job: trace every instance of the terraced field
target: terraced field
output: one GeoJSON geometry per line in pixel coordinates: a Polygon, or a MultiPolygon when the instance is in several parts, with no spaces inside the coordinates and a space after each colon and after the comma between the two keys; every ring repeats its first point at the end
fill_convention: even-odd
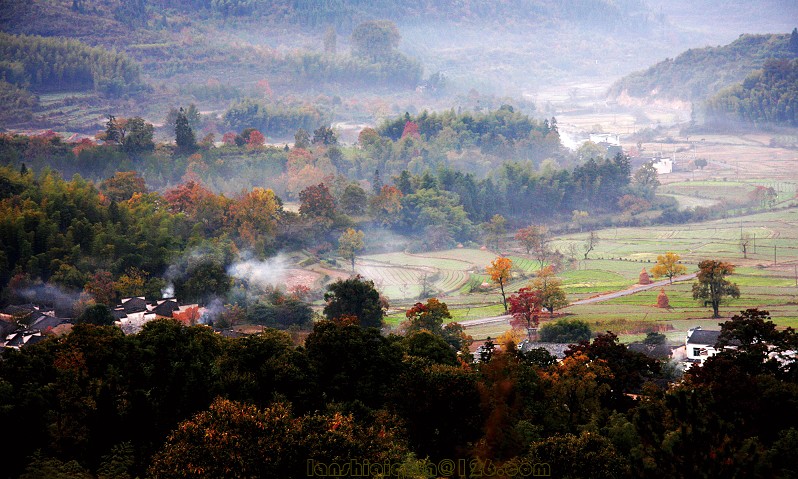
{"type": "Polygon", "coordinates": [[[389,299],[407,302],[419,299],[425,290],[429,296],[444,296],[466,292],[471,289],[469,285],[474,284],[478,285],[485,281],[484,267],[497,256],[490,253],[472,249],[457,249],[419,254],[414,254],[401,252],[370,255],[358,258],[356,262],[357,273],[373,281],[389,299]],[[484,263],[480,263],[484,259],[488,260],[484,263]]]}

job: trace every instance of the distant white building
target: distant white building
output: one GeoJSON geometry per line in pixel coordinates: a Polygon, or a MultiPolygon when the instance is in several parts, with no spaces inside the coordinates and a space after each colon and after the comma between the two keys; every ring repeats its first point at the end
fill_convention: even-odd
{"type": "Polygon", "coordinates": [[[598,144],[602,144],[603,143],[608,145],[620,147],[620,135],[611,133],[591,133],[589,136],[591,142],[598,144]]]}
{"type": "Polygon", "coordinates": [[[669,158],[656,157],[651,160],[653,166],[658,174],[668,174],[673,172],[673,159],[669,158]]]}
{"type": "Polygon", "coordinates": [[[605,157],[608,158],[612,158],[619,154],[623,154],[623,150],[620,143],[620,135],[609,133],[590,133],[590,140],[591,142],[606,150],[605,157]]]}

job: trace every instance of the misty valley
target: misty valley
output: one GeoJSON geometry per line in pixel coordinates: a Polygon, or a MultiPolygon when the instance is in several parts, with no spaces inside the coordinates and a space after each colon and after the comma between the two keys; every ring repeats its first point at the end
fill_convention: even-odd
{"type": "Polygon", "coordinates": [[[8,0],[0,8],[0,419],[7,429],[0,477],[20,478],[500,477],[794,477],[797,473],[798,325],[798,6],[793,1],[647,0],[424,0],[410,4],[388,0],[8,0]]]}

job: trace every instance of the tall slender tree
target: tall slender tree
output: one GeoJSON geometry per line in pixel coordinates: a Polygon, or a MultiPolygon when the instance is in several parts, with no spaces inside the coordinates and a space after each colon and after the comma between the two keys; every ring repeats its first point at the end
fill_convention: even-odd
{"type": "Polygon", "coordinates": [[[348,228],[339,238],[339,254],[344,258],[351,261],[352,272],[354,273],[355,269],[355,260],[357,252],[363,249],[364,245],[364,235],[363,231],[348,228]]]}
{"type": "Polygon", "coordinates": [[[195,135],[191,127],[187,116],[183,108],[181,106],[175,121],[175,139],[178,150],[183,153],[193,152],[196,148],[196,140],[195,135]]]}
{"type": "Polygon", "coordinates": [[[508,306],[505,291],[505,287],[509,282],[512,276],[512,260],[505,257],[498,257],[485,269],[490,276],[492,281],[500,287],[505,314],[508,310],[508,306]]]}

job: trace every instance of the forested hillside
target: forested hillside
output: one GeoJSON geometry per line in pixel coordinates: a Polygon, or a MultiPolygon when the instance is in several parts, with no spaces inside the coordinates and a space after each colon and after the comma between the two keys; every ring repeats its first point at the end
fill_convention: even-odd
{"type": "Polygon", "coordinates": [[[0,75],[8,82],[23,88],[28,87],[35,91],[71,91],[91,89],[114,95],[137,91],[143,88],[139,66],[124,54],[96,47],[91,47],[78,41],[65,38],[50,38],[0,33],[0,75]]]}
{"type": "MultiPolygon", "coordinates": [[[[74,19],[78,14],[89,21],[114,22],[124,25],[144,27],[148,21],[157,20],[162,13],[172,11],[187,12],[204,17],[229,18],[233,19],[250,17],[273,23],[292,23],[305,26],[334,25],[344,28],[352,28],[362,21],[381,18],[414,22],[425,21],[482,22],[490,20],[510,19],[523,22],[539,22],[553,18],[597,27],[601,29],[614,28],[632,19],[637,23],[648,21],[649,13],[645,3],[639,0],[514,0],[506,2],[483,0],[464,2],[453,0],[438,1],[432,0],[410,3],[393,0],[366,1],[360,0],[326,1],[300,0],[193,0],[189,1],[155,0],[137,2],[78,0],[63,0],[50,3],[51,9],[44,9],[44,1],[34,10],[41,18],[24,17],[26,25],[11,27],[14,32],[21,33],[32,27],[37,34],[45,34],[54,27],[64,28],[67,24],[57,18],[74,19]]],[[[4,22],[10,19],[11,14],[23,11],[21,2],[12,1],[8,3],[11,10],[1,17],[4,22]]],[[[72,31],[88,34],[83,25],[72,25],[72,31]]]]}
{"type": "Polygon", "coordinates": [[[617,97],[623,94],[635,97],[693,100],[703,100],[716,93],[720,90],[741,81],[754,70],[761,69],[768,59],[786,59],[795,58],[798,54],[791,46],[791,34],[773,34],[771,35],[741,35],[739,39],[725,46],[690,49],[672,59],[667,59],[643,71],[631,74],[614,83],[609,92],[610,97],[617,97]]]}
{"type": "MultiPolygon", "coordinates": [[[[139,118],[110,118],[100,146],[87,139],[67,144],[56,136],[0,135],[0,160],[11,168],[7,172],[10,198],[20,193],[36,174],[48,178],[45,184],[71,191],[79,185],[91,186],[81,179],[74,185],[55,180],[58,173],[68,176],[83,175],[98,185],[101,195],[91,201],[94,209],[156,208],[161,203],[179,202],[169,209],[183,215],[163,217],[169,231],[185,233],[171,237],[168,248],[140,257],[130,249],[130,235],[123,234],[101,267],[119,275],[130,263],[159,275],[168,259],[187,244],[199,243],[205,235],[234,242],[236,246],[265,256],[279,250],[327,249],[354,220],[411,237],[414,248],[444,248],[479,240],[497,215],[513,225],[555,221],[570,229],[610,221],[611,214],[624,213],[617,221],[628,224],[655,220],[672,221],[673,205],[653,198],[658,184],[645,169],[632,176],[628,157],[619,154],[613,158],[595,157],[579,162],[561,148],[556,119],[537,121],[506,106],[488,113],[424,113],[387,121],[377,130],[364,128],[356,146],[339,145],[334,130],[322,125],[311,132],[296,130],[294,147],[264,146],[265,134],[243,122],[241,132],[226,131],[221,145],[214,144],[212,134],[198,142],[191,133],[174,145],[154,144],[151,126],[139,118]],[[321,213],[282,211],[282,199],[304,204],[310,193],[326,198],[321,213]],[[249,210],[235,205],[251,196],[258,192],[258,217],[239,221],[238,216],[249,210]],[[120,182],[126,194],[105,191],[120,182]],[[149,188],[164,192],[139,195],[149,188]],[[648,211],[654,214],[643,219],[636,214],[648,211]],[[33,171],[20,177],[13,170],[33,171]],[[197,225],[188,232],[185,220],[197,225]],[[248,230],[250,222],[263,230],[248,230]]],[[[15,238],[29,238],[13,248],[14,254],[6,259],[6,280],[19,268],[35,270],[38,277],[48,278],[63,267],[52,262],[69,251],[77,285],[97,262],[83,263],[81,254],[100,258],[102,244],[89,244],[77,251],[68,233],[78,213],[58,213],[59,219],[37,233],[38,223],[12,221],[21,215],[50,218],[55,212],[30,212],[25,208],[8,210],[8,243],[15,246],[15,238]],[[67,248],[50,250],[52,241],[67,248]]],[[[68,207],[66,199],[48,206],[68,207]]],[[[92,225],[95,232],[106,226],[92,225]]],[[[42,192],[24,193],[40,197],[42,192]]]]}
{"type": "MultiPolygon", "coordinates": [[[[330,2],[273,0],[154,1],[35,0],[31,2],[9,0],[0,13],[0,30],[10,34],[74,39],[136,62],[140,78],[130,78],[128,72],[101,70],[91,82],[93,91],[136,97],[134,113],[157,125],[176,103],[196,103],[200,110],[221,113],[246,97],[260,102],[287,99],[306,103],[333,102],[332,120],[375,124],[392,114],[432,109],[497,107],[504,102],[493,99],[511,95],[516,98],[569,77],[610,78],[649,63],[651,53],[670,54],[674,39],[683,45],[693,44],[694,33],[665,34],[668,19],[639,0],[535,0],[403,3],[392,0],[369,2],[354,0],[330,2]],[[645,48],[633,48],[628,35],[636,36],[635,44],[645,48]],[[595,61],[615,56],[623,61],[595,61]]],[[[112,98],[45,98],[40,103],[6,87],[3,94],[13,98],[15,108],[3,115],[3,127],[19,129],[56,129],[92,133],[99,129],[101,117],[118,106],[112,98]],[[79,102],[92,108],[75,109],[79,102]]],[[[82,87],[89,82],[84,77],[55,86],[46,79],[71,74],[69,69],[50,71],[43,67],[42,83],[51,88],[82,87]]],[[[5,58],[8,83],[20,71],[12,57],[5,58]]],[[[36,82],[30,71],[23,76],[36,82]]]]}
{"type": "Polygon", "coordinates": [[[786,60],[774,60],[766,62],[763,69],[748,76],[741,84],[722,91],[707,102],[706,114],[709,121],[734,120],[756,125],[777,125],[798,126],[798,59],[790,61],[786,60]]]}

